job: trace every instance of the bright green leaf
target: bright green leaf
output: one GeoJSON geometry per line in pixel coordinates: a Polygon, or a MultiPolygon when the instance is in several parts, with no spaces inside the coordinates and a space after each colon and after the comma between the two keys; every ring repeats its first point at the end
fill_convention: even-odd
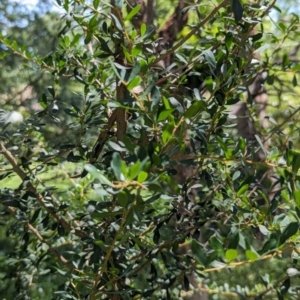
{"type": "Polygon", "coordinates": [[[141,7],[140,3],[139,5],[135,6],[125,18],[124,20],[126,21],[130,21],[139,11],[141,7]]]}
{"type": "Polygon", "coordinates": [[[144,171],[141,171],[138,176],[138,177],[137,181],[141,183],[145,181],[148,177],[148,173],[144,171]]]}
{"type": "Polygon", "coordinates": [[[237,258],[238,254],[237,250],[235,249],[229,249],[225,252],[225,256],[226,258],[229,262],[235,260],[237,258]]]}
{"type": "Polygon", "coordinates": [[[253,261],[258,259],[259,257],[259,255],[257,253],[250,250],[246,250],[246,256],[248,259],[253,261]]]}

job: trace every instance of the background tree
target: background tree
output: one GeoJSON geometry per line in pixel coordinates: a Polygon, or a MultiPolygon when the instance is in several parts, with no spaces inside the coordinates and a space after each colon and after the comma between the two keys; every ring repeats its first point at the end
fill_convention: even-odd
{"type": "Polygon", "coordinates": [[[285,50],[286,41],[298,35],[299,18],[295,13],[276,25],[283,35],[278,38],[278,31],[271,33],[270,12],[276,8],[276,2],[247,4],[237,1],[179,1],[167,20],[162,17],[168,9],[167,3],[120,1],[67,1],[57,1],[65,13],[59,22],[55,13],[40,12],[28,15],[28,26],[36,33],[24,38],[19,30],[20,20],[7,26],[2,21],[1,47],[3,51],[1,64],[14,70],[26,61],[29,77],[19,76],[15,83],[6,75],[2,100],[6,110],[12,109],[12,103],[28,109],[28,118],[17,128],[7,125],[3,127],[0,148],[3,159],[0,179],[4,187],[1,191],[3,242],[7,246],[2,257],[2,294],[7,299],[145,299],[161,299],[200,298],[202,294],[217,298],[245,297],[254,299],[299,299],[297,285],[299,249],[299,153],[292,140],[298,133],[297,124],[290,129],[285,127],[299,112],[293,107],[283,116],[268,116],[267,111],[258,111],[259,97],[266,99],[265,79],[273,87],[266,90],[271,101],[283,93],[288,80],[297,87],[298,46],[285,50]],[[231,120],[235,118],[232,107],[238,103],[242,103],[251,133],[245,136],[231,120]],[[7,100],[14,91],[23,91],[26,86],[32,87],[27,103],[7,100]],[[253,266],[279,258],[280,263],[265,265],[263,273],[253,266]],[[250,274],[241,279],[239,269],[250,274]],[[259,126],[266,118],[270,121],[268,126],[259,126]],[[285,129],[290,134],[288,138],[282,135],[285,129]],[[231,280],[224,272],[232,272],[231,280]],[[57,19],[57,30],[52,24],[57,19]],[[29,22],[34,16],[38,22],[29,22]],[[53,31],[53,40],[47,37],[53,31]]]}

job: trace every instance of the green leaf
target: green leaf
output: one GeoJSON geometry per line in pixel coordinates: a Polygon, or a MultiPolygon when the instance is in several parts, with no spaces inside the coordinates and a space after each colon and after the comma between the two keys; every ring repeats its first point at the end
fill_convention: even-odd
{"type": "Polygon", "coordinates": [[[278,240],[274,238],[269,239],[271,240],[266,241],[266,242],[263,247],[262,250],[259,251],[260,255],[262,255],[268,253],[268,252],[276,250],[278,247],[278,240]]]}
{"type": "Polygon", "coordinates": [[[99,5],[100,1],[101,0],[93,0],[93,5],[95,9],[97,9],[99,5]]]}
{"type": "Polygon", "coordinates": [[[208,49],[203,52],[203,57],[204,55],[205,60],[208,64],[211,70],[215,70],[217,64],[216,60],[212,51],[208,49]]]}
{"type": "Polygon", "coordinates": [[[239,243],[240,235],[239,236],[239,231],[235,228],[233,228],[229,234],[227,238],[228,244],[228,248],[231,249],[236,249],[239,243]]]}
{"type": "Polygon", "coordinates": [[[123,32],[123,28],[121,24],[118,19],[114,14],[110,13],[110,15],[115,26],[120,32],[123,32]]]}
{"type": "Polygon", "coordinates": [[[174,129],[174,126],[170,123],[168,123],[164,128],[163,130],[162,137],[163,144],[165,144],[172,138],[172,134],[174,129]]]}
{"type": "Polygon", "coordinates": [[[300,208],[300,190],[295,190],[294,193],[294,197],[297,207],[300,208]]]}
{"type": "Polygon", "coordinates": [[[147,39],[148,37],[152,35],[153,32],[154,34],[155,28],[153,25],[149,25],[145,33],[142,37],[143,40],[147,39]]]}
{"type": "Polygon", "coordinates": [[[92,34],[89,32],[88,31],[84,40],[85,45],[86,45],[90,43],[92,39],[92,34]]]}
{"type": "Polygon", "coordinates": [[[241,173],[239,170],[237,172],[236,170],[232,177],[232,181],[234,181],[240,177],[241,173]]]}
{"type": "Polygon", "coordinates": [[[259,225],[259,229],[260,231],[263,235],[267,236],[271,233],[270,232],[264,225],[259,225]]]}
{"type": "Polygon", "coordinates": [[[187,276],[185,274],[184,277],[184,284],[183,285],[185,290],[188,291],[189,289],[189,281],[187,276]]]}
{"type": "Polygon", "coordinates": [[[94,15],[90,20],[88,24],[88,28],[91,29],[95,28],[99,23],[99,21],[97,15],[94,15]]]}
{"type": "Polygon", "coordinates": [[[287,293],[290,287],[290,277],[288,277],[282,284],[280,288],[281,295],[283,295],[287,293]]]}
{"type": "Polygon", "coordinates": [[[148,177],[148,173],[144,171],[141,171],[138,176],[138,177],[137,181],[141,183],[145,181],[148,177]]]}
{"type": "Polygon", "coordinates": [[[131,180],[135,179],[138,175],[140,171],[141,166],[141,162],[139,161],[137,161],[137,162],[129,167],[128,175],[131,180]]]}
{"type": "Polygon", "coordinates": [[[112,186],[112,183],[101,173],[100,172],[96,167],[90,164],[86,164],[84,167],[85,170],[89,172],[92,176],[100,181],[100,183],[105,184],[111,186],[112,186]]]}
{"type": "Polygon", "coordinates": [[[294,155],[292,161],[292,171],[295,173],[297,173],[300,167],[300,154],[298,153],[294,153],[294,155]]]}
{"type": "Polygon", "coordinates": [[[112,156],[111,165],[111,167],[117,180],[121,180],[121,157],[119,153],[120,152],[114,152],[112,156]]]}
{"type": "Polygon", "coordinates": [[[128,83],[129,82],[135,78],[139,73],[141,68],[140,64],[137,60],[137,63],[136,61],[131,71],[130,75],[128,79],[128,83]]]}
{"type": "Polygon", "coordinates": [[[140,4],[136,6],[130,11],[130,13],[123,19],[126,21],[130,21],[140,10],[141,6],[140,4]]]}
{"type": "Polygon", "coordinates": [[[230,262],[236,259],[238,255],[238,253],[236,249],[228,249],[225,253],[225,255],[226,259],[230,262]]]}
{"type": "Polygon", "coordinates": [[[48,106],[47,103],[47,97],[45,93],[42,93],[42,94],[39,99],[39,104],[44,108],[46,108],[48,106]]]}
{"type": "Polygon", "coordinates": [[[153,110],[159,103],[161,99],[161,95],[159,89],[155,86],[153,86],[151,90],[151,101],[152,99],[151,107],[151,111],[153,111],[153,110]]]}
{"type": "Polygon", "coordinates": [[[213,237],[210,238],[209,241],[210,246],[217,252],[218,256],[223,256],[224,252],[224,250],[222,242],[217,238],[213,236],[213,237]]]}
{"type": "Polygon", "coordinates": [[[160,112],[159,116],[157,121],[160,122],[165,120],[166,119],[173,113],[174,109],[166,109],[168,110],[164,110],[160,112]]]}
{"type": "Polygon", "coordinates": [[[170,96],[169,101],[176,109],[179,113],[183,114],[184,112],[184,110],[180,102],[173,97],[171,97],[170,96]]]}
{"type": "Polygon", "coordinates": [[[112,141],[109,141],[108,143],[111,148],[116,151],[121,152],[127,151],[126,150],[126,148],[122,147],[118,144],[112,141]]]}
{"type": "Polygon", "coordinates": [[[267,155],[264,145],[263,144],[263,143],[260,138],[256,133],[255,136],[255,137],[259,144],[261,148],[265,155],[266,157],[267,155]]]}
{"type": "Polygon", "coordinates": [[[193,254],[196,261],[205,267],[207,262],[207,259],[204,250],[202,246],[197,240],[193,239],[192,238],[191,244],[191,248],[192,254],[193,254]]]}
{"type": "Polygon", "coordinates": [[[257,254],[257,253],[250,250],[246,250],[246,254],[245,252],[247,258],[252,261],[257,260],[259,258],[259,254],[257,254]]]}
{"type": "Polygon", "coordinates": [[[194,101],[192,105],[188,108],[184,115],[185,119],[189,119],[193,117],[198,113],[204,111],[206,107],[206,105],[204,101],[194,101]]]}
{"type": "Polygon", "coordinates": [[[117,196],[117,200],[120,206],[124,208],[126,208],[128,204],[128,194],[124,191],[120,191],[122,192],[119,192],[117,196]]]}
{"type": "Polygon", "coordinates": [[[231,1],[232,11],[234,15],[235,21],[238,22],[242,19],[243,15],[243,8],[241,4],[240,0],[233,0],[231,1]]]}
{"type": "Polygon", "coordinates": [[[76,34],[73,38],[72,43],[71,41],[70,47],[73,47],[77,45],[79,40],[80,40],[81,36],[81,34],[77,33],[79,34],[76,34]]]}
{"type": "Polygon", "coordinates": [[[262,33],[258,33],[252,36],[251,37],[253,41],[254,42],[261,39],[263,36],[263,34],[262,33]]]}
{"type": "Polygon", "coordinates": [[[113,59],[110,57],[109,56],[109,61],[112,68],[116,76],[121,80],[122,80],[122,79],[116,67],[115,66],[113,59]]]}
{"type": "Polygon", "coordinates": [[[143,36],[145,33],[147,29],[147,27],[145,23],[142,23],[140,31],[141,36],[143,36]]]}
{"type": "Polygon", "coordinates": [[[48,88],[47,88],[52,97],[55,98],[55,91],[53,87],[52,86],[48,86],[48,88]]]}
{"type": "Polygon", "coordinates": [[[293,77],[292,83],[294,87],[298,86],[297,80],[297,76],[295,73],[293,77]]]}
{"type": "Polygon", "coordinates": [[[5,173],[0,175],[0,180],[2,180],[7,177],[11,174],[13,174],[13,172],[7,172],[5,173]]]}
{"type": "Polygon", "coordinates": [[[243,186],[242,184],[242,188],[241,186],[239,190],[238,189],[236,196],[237,194],[237,198],[238,197],[244,194],[248,189],[249,185],[248,184],[244,184],[243,186]]]}
{"type": "Polygon", "coordinates": [[[131,82],[127,85],[127,89],[130,91],[131,90],[135,87],[138,86],[141,80],[142,79],[138,76],[137,76],[131,80],[131,82]]]}
{"type": "Polygon", "coordinates": [[[298,232],[299,228],[299,226],[298,222],[292,222],[287,226],[285,227],[281,235],[280,240],[280,245],[282,245],[285,241],[298,232]]]}

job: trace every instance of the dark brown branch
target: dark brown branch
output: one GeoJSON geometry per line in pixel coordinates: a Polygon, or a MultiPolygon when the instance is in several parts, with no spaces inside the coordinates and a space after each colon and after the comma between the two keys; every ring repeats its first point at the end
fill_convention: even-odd
{"type": "Polygon", "coordinates": [[[147,27],[151,26],[149,25],[154,25],[155,13],[156,4],[156,0],[148,0],[147,5],[147,27]]]}

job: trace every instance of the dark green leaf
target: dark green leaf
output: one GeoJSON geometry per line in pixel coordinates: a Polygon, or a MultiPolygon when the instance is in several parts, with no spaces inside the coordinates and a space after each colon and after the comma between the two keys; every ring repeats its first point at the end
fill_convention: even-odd
{"type": "Polygon", "coordinates": [[[7,177],[14,172],[7,172],[1,175],[0,176],[0,180],[2,180],[7,177]]]}
{"type": "Polygon", "coordinates": [[[293,77],[292,83],[294,87],[298,86],[297,80],[297,76],[295,73],[293,77]]]}
{"type": "Polygon", "coordinates": [[[280,240],[280,245],[282,245],[285,241],[298,232],[299,228],[299,226],[298,222],[292,222],[287,226],[285,227],[281,235],[280,240]]]}
{"type": "Polygon", "coordinates": [[[281,295],[283,295],[287,293],[290,287],[290,277],[288,277],[282,284],[280,288],[281,295]]]}
{"type": "Polygon", "coordinates": [[[231,249],[236,249],[239,243],[239,231],[235,229],[236,230],[232,230],[228,236],[227,239],[229,243],[228,244],[228,248],[231,249]]]}
{"type": "Polygon", "coordinates": [[[159,230],[155,230],[153,236],[153,241],[155,244],[159,244],[160,236],[159,230]]]}
{"type": "Polygon", "coordinates": [[[263,34],[262,33],[258,33],[252,36],[251,37],[254,42],[261,39],[263,36],[263,34]]]}
{"type": "Polygon", "coordinates": [[[151,106],[151,110],[153,110],[159,103],[161,99],[161,95],[159,90],[156,86],[153,86],[152,90],[151,88],[151,99],[152,101],[151,106]]]}
{"type": "Polygon", "coordinates": [[[243,6],[241,4],[240,0],[231,0],[232,12],[233,10],[234,17],[236,22],[238,22],[242,19],[243,15],[243,6]]]}
{"type": "Polygon", "coordinates": [[[268,252],[276,250],[278,246],[278,240],[276,239],[271,239],[267,241],[266,242],[263,247],[262,250],[259,251],[259,254],[262,255],[268,253],[268,252]]]}
{"type": "Polygon", "coordinates": [[[183,285],[185,290],[188,291],[189,289],[189,281],[187,276],[185,274],[183,279],[184,283],[183,285]]]}
{"type": "Polygon", "coordinates": [[[276,290],[278,300],[284,300],[284,298],[281,293],[280,291],[276,290]]]}
{"type": "Polygon", "coordinates": [[[193,254],[196,261],[205,267],[206,265],[207,259],[204,250],[202,246],[199,242],[194,239],[192,239],[191,244],[191,248],[192,254],[193,254]]]}
{"type": "Polygon", "coordinates": [[[198,113],[204,111],[206,107],[205,102],[200,100],[201,101],[197,100],[198,101],[194,101],[192,105],[188,108],[184,115],[185,118],[188,119],[189,119],[193,117],[198,113]]]}
{"type": "Polygon", "coordinates": [[[140,63],[137,61],[134,65],[131,71],[130,75],[128,79],[128,83],[129,82],[135,78],[139,73],[141,68],[140,63]]]}

